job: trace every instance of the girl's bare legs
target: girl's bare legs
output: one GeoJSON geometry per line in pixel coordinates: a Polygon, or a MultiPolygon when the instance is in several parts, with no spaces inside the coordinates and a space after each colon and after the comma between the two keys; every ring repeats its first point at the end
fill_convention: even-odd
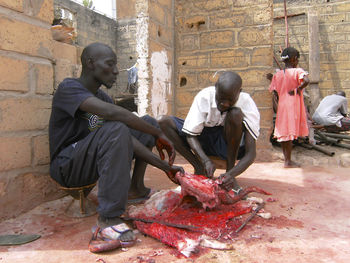
{"type": "Polygon", "coordinates": [[[285,161],[284,163],[284,167],[287,168],[293,168],[300,167],[300,165],[296,163],[291,160],[291,155],[293,144],[292,146],[292,141],[283,141],[285,142],[281,142],[282,149],[285,161]]]}

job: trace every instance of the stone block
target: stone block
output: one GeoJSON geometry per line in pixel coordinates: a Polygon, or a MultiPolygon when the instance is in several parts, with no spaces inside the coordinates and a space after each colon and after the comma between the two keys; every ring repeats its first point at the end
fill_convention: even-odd
{"type": "MultiPolygon", "coordinates": [[[[53,41],[53,58],[56,59],[62,59],[70,61],[73,64],[80,64],[80,56],[78,58],[78,50],[79,48],[73,45],[68,44],[56,41],[53,41]]],[[[82,50],[81,49],[80,53],[81,55],[82,50]]]]}
{"type": "Polygon", "coordinates": [[[181,48],[183,51],[198,50],[199,48],[199,40],[198,35],[183,35],[180,42],[181,48]]]}
{"type": "Polygon", "coordinates": [[[37,56],[47,58],[52,58],[52,37],[51,32],[49,28],[44,28],[32,25],[27,23],[21,22],[5,16],[1,15],[0,18],[0,45],[2,50],[13,51],[26,54],[33,56],[37,56]]]}
{"type": "Polygon", "coordinates": [[[247,7],[252,5],[256,6],[261,5],[270,5],[272,4],[270,0],[237,0],[233,1],[233,6],[234,8],[241,7],[247,7]]]}
{"type": "Polygon", "coordinates": [[[242,11],[238,12],[229,12],[225,12],[211,15],[209,21],[210,19],[210,28],[213,29],[218,29],[233,28],[242,27],[248,23],[254,17],[249,17],[246,12],[242,11]]]}
{"type": "Polygon", "coordinates": [[[0,86],[0,90],[7,91],[12,91],[27,92],[29,89],[29,75],[28,73],[29,69],[29,65],[27,61],[0,56],[0,80],[1,78],[0,86]]]}
{"type": "Polygon", "coordinates": [[[51,98],[29,98],[24,97],[20,98],[9,98],[0,100],[0,113],[1,117],[0,126],[0,132],[11,131],[20,131],[39,130],[43,130],[48,128],[48,124],[51,110],[51,98]]]}
{"type": "Polygon", "coordinates": [[[211,53],[211,67],[216,68],[233,68],[237,67],[240,68],[247,67],[249,63],[249,54],[246,53],[250,52],[243,49],[233,49],[235,50],[230,49],[230,50],[219,51],[215,51],[211,53]]]}
{"type": "Polygon", "coordinates": [[[180,68],[202,68],[200,69],[207,68],[209,65],[209,54],[207,53],[202,53],[198,54],[194,54],[190,56],[180,56],[178,59],[180,68]]]}
{"type": "Polygon", "coordinates": [[[210,12],[218,10],[224,10],[225,8],[229,8],[230,6],[227,2],[226,0],[213,0],[209,1],[193,1],[193,5],[194,9],[193,11],[208,12],[210,12]]]}
{"type": "Polygon", "coordinates": [[[186,106],[188,107],[176,107],[176,111],[175,116],[177,116],[177,117],[185,119],[188,113],[190,106],[186,106]]]}
{"type": "Polygon", "coordinates": [[[268,107],[272,108],[272,94],[268,91],[268,87],[266,87],[266,90],[258,90],[253,92],[252,97],[252,98],[255,102],[258,107],[268,107]]]}
{"type": "Polygon", "coordinates": [[[247,87],[258,87],[260,86],[267,87],[269,86],[269,82],[266,78],[266,74],[271,70],[269,69],[264,69],[266,70],[260,69],[255,69],[251,68],[253,69],[249,69],[241,71],[237,71],[241,77],[243,81],[243,89],[245,89],[247,87]]]}
{"type": "Polygon", "coordinates": [[[55,81],[54,85],[54,89],[56,89],[60,82],[61,82],[66,78],[75,76],[74,75],[74,65],[72,65],[70,61],[65,59],[58,59],[56,60],[56,64],[54,67],[54,77],[55,81]]]}
{"type": "Polygon", "coordinates": [[[238,42],[240,46],[245,46],[243,47],[250,46],[256,46],[263,45],[272,44],[272,31],[271,27],[267,26],[262,26],[260,27],[247,27],[241,30],[238,34],[238,42]]]}
{"type": "Polygon", "coordinates": [[[272,48],[270,47],[256,47],[258,48],[254,48],[251,55],[251,66],[272,66],[273,59],[273,55],[272,48]]]}
{"type": "Polygon", "coordinates": [[[208,21],[207,16],[201,15],[195,15],[193,16],[192,16],[184,18],[178,18],[177,21],[177,25],[181,30],[181,32],[197,32],[201,30],[204,30],[208,28],[208,21]]]}
{"type": "Polygon", "coordinates": [[[161,6],[165,7],[170,10],[172,9],[172,0],[158,0],[158,2],[161,6]]]}
{"type": "Polygon", "coordinates": [[[154,20],[158,22],[159,23],[164,25],[166,22],[166,15],[167,15],[163,7],[158,4],[154,2],[149,2],[149,16],[150,20],[154,20]]]}
{"type": "Polygon", "coordinates": [[[45,165],[50,163],[49,141],[48,135],[40,135],[42,136],[37,136],[33,138],[33,147],[34,161],[34,165],[45,165]]]}
{"type": "Polygon", "coordinates": [[[260,127],[268,129],[268,128],[272,127],[273,115],[272,104],[270,108],[266,107],[259,107],[260,117],[260,127]]]}
{"type": "Polygon", "coordinates": [[[270,24],[272,19],[272,7],[270,4],[269,6],[262,8],[254,8],[251,10],[250,11],[248,16],[253,18],[253,24],[258,25],[266,24],[270,24]]]}
{"type": "Polygon", "coordinates": [[[201,70],[198,74],[197,76],[198,88],[201,89],[205,87],[211,86],[215,85],[215,84],[217,80],[220,75],[220,73],[214,74],[217,72],[213,71],[203,71],[201,70]]]}
{"type": "Polygon", "coordinates": [[[232,47],[234,43],[235,36],[233,31],[231,31],[225,30],[227,31],[222,31],[204,32],[200,34],[200,45],[201,49],[211,49],[211,48],[215,49],[219,48],[232,47]]]}
{"type": "Polygon", "coordinates": [[[150,33],[149,35],[150,39],[153,39],[158,41],[170,47],[171,45],[172,47],[173,39],[172,31],[165,27],[164,26],[153,23],[150,23],[149,25],[149,29],[150,33]]]}
{"type": "Polygon", "coordinates": [[[128,19],[136,17],[136,0],[130,0],[128,1],[116,1],[117,9],[117,16],[118,20],[121,19],[128,19]]]}
{"type": "Polygon", "coordinates": [[[194,72],[181,72],[177,75],[179,76],[178,79],[176,86],[178,91],[183,89],[187,90],[191,88],[193,89],[194,88],[197,86],[197,74],[194,72]]]}
{"type": "Polygon", "coordinates": [[[178,92],[177,91],[175,100],[178,107],[190,107],[196,94],[197,94],[197,91],[195,91],[191,90],[191,91],[186,90],[182,90],[178,92]]]}
{"type": "Polygon", "coordinates": [[[18,11],[19,12],[24,12],[23,6],[24,6],[23,2],[25,1],[23,0],[1,0],[0,2],[0,6],[1,6],[18,11]]]}
{"type": "Polygon", "coordinates": [[[318,18],[320,19],[319,22],[320,24],[324,23],[328,24],[341,23],[345,21],[346,19],[346,13],[338,13],[336,14],[332,14],[322,15],[318,18]]]}
{"type": "Polygon", "coordinates": [[[47,95],[49,94],[53,94],[54,88],[54,83],[53,66],[50,64],[44,65],[46,64],[35,64],[35,83],[36,85],[35,89],[37,94],[43,94],[47,95]]]}
{"type": "Polygon", "coordinates": [[[54,18],[54,9],[53,11],[54,0],[43,0],[41,1],[24,1],[24,13],[29,16],[32,16],[36,18],[51,24],[54,18]]]}
{"type": "Polygon", "coordinates": [[[31,139],[28,137],[2,137],[0,141],[0,172],[9,170],[13,169],[26,167],[31,165],[31,139]]]}
{"type": "Polygon", "coordinates": [[[342,3],[336,3],[338,4],[334,5],[334,12],[337,13],[349,13],[350,11],[350,2],[346,1],[342,3]]]}

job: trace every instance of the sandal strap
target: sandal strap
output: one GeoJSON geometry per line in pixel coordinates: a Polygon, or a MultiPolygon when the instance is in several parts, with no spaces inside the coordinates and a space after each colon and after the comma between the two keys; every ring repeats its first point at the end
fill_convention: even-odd
{"type": "Polygon", "coordinates": [[[236,194],[234,195],[237,195],[244,189],[241,187],[236,190],[234,189],[231,190],[236,194]]]}
{"type": "Polygon", "coordinates": [[[117,225],[104,228],[105,229],[100,230],[100,237],[106,240],[108,239],[112,240],[116,240],[120,238],[121,235],[129,231],[133,231],[124,223],[122,223],[117,225]]]}

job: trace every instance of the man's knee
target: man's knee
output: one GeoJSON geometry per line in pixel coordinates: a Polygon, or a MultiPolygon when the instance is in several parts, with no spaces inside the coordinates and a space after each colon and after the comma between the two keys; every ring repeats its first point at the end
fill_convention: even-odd
{"type": "Polygon", "coordinates": [[[159,125],[156,119],[148,115],[144,115],[146,116],[142,116],[141,118],[148,123],[153,126],[159,128],[159,125]]]}
{"type": "Polygon", "coordinates": [[[236,125],[241,125],[243,121],[243,113],[240,108],[236,107],[232,107],[227,113],[225,122],[229,124],[236,125]]]}
{"type": "Polygon", "coordinates": [[[124,123],[116,121],[108,121],[104,123],[104,124],[99,130],[99,132],[104,134],[107,138],[115,138],[117,137],[121,139],[127,139],[131,137],[130,131],[129,129],[124,123]]]}
{"type": "Polygon", "coordinates": [[[174,122],[172,118],[170,116],[164,115],[162,115],[157,118],[157,120],[159,125],[162,130],[163,130],[169,127],[173,127],[174,126],[174,122]]]}

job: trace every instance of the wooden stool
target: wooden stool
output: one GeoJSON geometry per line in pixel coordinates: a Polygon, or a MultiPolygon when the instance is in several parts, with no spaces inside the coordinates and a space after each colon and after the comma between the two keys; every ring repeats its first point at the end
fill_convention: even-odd
{"type": "Polygon", "coordinates": [[[87,217],[96,214],[96,205],[90,200],[87,197],[96,184],[96,183],[80,187],[76,187],[70,188],[59,186],[59,188],[65,191],[70,195],[74,198],[73,199],[69,205],[67,207],[65,211],[65,214],[70,217],[76,217],[80,218],[83,217],[87,217]]]}

